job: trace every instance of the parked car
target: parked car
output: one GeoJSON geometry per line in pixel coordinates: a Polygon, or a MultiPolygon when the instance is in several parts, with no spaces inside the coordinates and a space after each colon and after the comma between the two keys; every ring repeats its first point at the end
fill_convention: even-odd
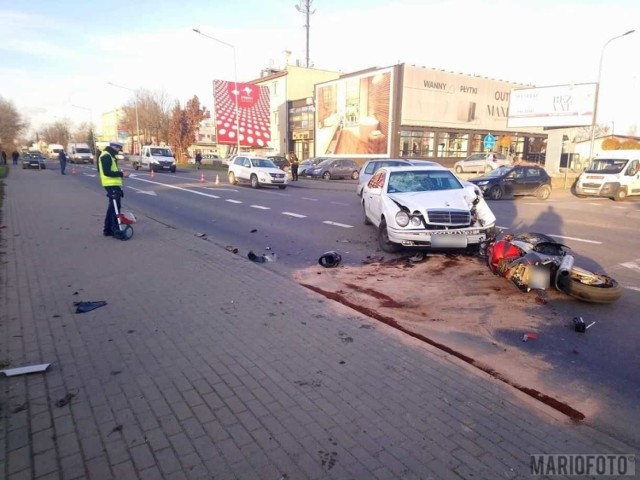
{"type": "Polygon", "coordinates": [[[468,158],[459,161],[454,164],[454,169],[456,173],[463,173],[467,172],[478,173],[486,173],[499,167],[500,166],[505,166],[510,164],[510,160],[503,154],[499,153],[490,153],[488,154],[482,153],[471,154],[468,158]]]}
{"type": "Polygon", "coordinates": [[[457,249],[478,248],[496,224],[496,218],[477,187],[472,185],[464,186],[451,171],[441,166],[404,166],[400,167],[382,167],[373,176],[364,188],[361,202],[365,224],[373,224],[377,229],[378,244],[383,251],[392,253],[404,248],[443,249],[457,249]]]}
{"type": "Polygon", "coordinates": [[[340,178],[350,178],[354,180],[358,179],[360,167],[358,163],[353,160],[343,159],[327,159],[314,166],[306,169],[306,176],[322,178],[326,180],[340,178]]]}
{"type": "Polygon", "coordinates": [[[422,166],[422,165],[429,166],[441,166],[437,163],[432,161],[420,160],[392,159],[388,159],[373,159],[366,162],[362,167],[359,172],[358,184],[356,190],[357,196],[362,196],[363,189],[375,172],[381,167],[396,166],[415,166],[413,165],[422,166]]]}
{"type": "Polygon", "coordinates": [[[286,171],[290,169],[290,163],[286,157],[282,156],[278,155],[280,156],[267,156],[266,158],[270,159],[276,166],[282,170],[286,171]]]}
{"type": "Polygon", "coordinates": [[[275,165],[271,159],[260,157],[251,157],[238,154],[228,168],[228,179],[230,184],[236,184],[240,182],[249,182],[253,188],[258,188],[262,186],[277,186],[281,189],[285,189],[288,181],[288,176],[286,172],[275,165]]]}
{"type": "Polygon", "coordinates": [[[22,168],[25,169],[31,168],[42,169],[46,169],[46,157],[40,152],[26,152],[22,154],[22,168]]]}
{"type": "Polygon", "coordinates": [[[533,195],[542,200],[548,199],[552,192],[551,179],[544,169],[536,165],[517,165],[519,166],[507,167],[503,166],[493,170],[483,177],[469,179],[470,182],[478,186],[489,199],[498,200],[506,196],[529,195],[533,195]]]}
{"type": "Polygon", "coordinates": [[[325,157],[313,157],[315,158],[311,158],[304,160],[300,163],[298,172],[299,176],[306,176],[306,173],[309,168],[317,165],[323,161],[328,159],[325,157]]]}

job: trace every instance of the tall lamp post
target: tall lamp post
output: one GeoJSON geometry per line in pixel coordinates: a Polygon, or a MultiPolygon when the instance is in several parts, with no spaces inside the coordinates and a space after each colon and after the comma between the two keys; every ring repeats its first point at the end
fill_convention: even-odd
{"type": "Polygon", "coordinates": [[[594,103],[594,107],[592,121],[592,128],[590,145],[589,154],[589,160],[590,162],[593,156],[593,152],[595,137],[596,118],[598,105],[598,100],[600,87],[602,68],[604,53],[607,46],[613,41],[622,37],[626,36],[635,32],[635,30],[629,30],[629,31],[611,38],[603,46],[601,52],[599,64],[598,75],[596,86],[594,103]]]}
{"type": "Polygon", "coordinates": [[[237,70],[236,51],[236,47],[233,45],[203,33],[199,29],[193,28],[192,30],[196,33],[203,36],[232,49],[233,53],[234,75],[234,86],[235,108],[235,115],[236,119],[235,123],[236,127],[236,141],[237,139],[236,148],[236,154],[240,154],[240,140],[239,117],[239,111],[238,100],[239,94],[237,78],[237,70]]]}
{"type": "MultiPolygon", "coordinates": [[[[134,94],[134,100],[136,120],[137,140],[138,150],[137,155],[141,155],[140,133],[139,128],[138,105],[138,101],[134,94]]],[[[121,85],[116,84],[112,82],[108,82],[109,85],[126,90],[133,92],[135,95],[135,90],[121,85]]]]}
{"type": "Polygon", "coordinates": [[[98,160],[96,157],[96,148],[95,146],[96,142],[95,135],[95,131],[93,127],[92,112],[90,108],[72,104],[72,107],[79,109],[84,110],[89,112],[90,124],[91,131],[92,135],[92,152],[94,156],[95,161],[97,162],[98,160]]]}

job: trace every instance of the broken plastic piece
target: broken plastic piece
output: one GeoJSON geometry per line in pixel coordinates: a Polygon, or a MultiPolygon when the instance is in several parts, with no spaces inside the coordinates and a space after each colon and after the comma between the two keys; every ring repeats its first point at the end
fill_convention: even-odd
{"type": "Polygon", "coordinates": [[[330,251],[325,253],[319,258],[318,263],[322,266],[326,268],[333,268],[337,267],[340,263],[342,259],[341,255],[335,251],[330,251]]]}
{"type": "Polygon", "coordinates": [[[588,329],[596,323],[594,320],[593,322],[592,322],[584,328],[588,329]]]}
{"type": "Polygon", "coordinates": [[[91,301],[87,302],[74,302],[74,306],[76,306],[76,313],[83,313],[88,312],[103,306],[107,305],[107,301],[91,301]]]}
{"type": "Polygon", "coordinates": [[[7,377],[19,375],[46,371],[51,364],[50,362],[45,364],[31,365],[30,366],[20,367],[9,369],[0,370],[0,373],[4,373],[7,377]]]}
{"type": "Polygon", "coordinates": [[[259,263],[263,263],[265,262],[265,258],[263,255],[259,256],[254,253],[253,251],[249,251],[248,256],[249,259],[254,262],[259,263]]]}
{"type": "Polygon", "coordinates": [[[530,339],[534,340],[538,339],[538,334],[535,332],[528,332],[523,335],[522,341],[525,342],[530,339]]]}
{"type": "Polygon", "coordinates": [[[263,258],[268,262],[276,262],[277,260],[277,254],[273,253],[269,254],[271,255],[263,255],[263,258]]]}
{"type": "Polygon", "coordinates": [[[237,254],[239,250],[237,250],[239,249],[230,245],[229,245],[225,247],[226,250],[231,252],[235,254],[237,254]]]}
{"type": "Polygon", "coordinates": [[[575,332],[584,333],[586,330],[586,326],[584,321],[582,317],[574,317],[573,320],[575,332]]]}

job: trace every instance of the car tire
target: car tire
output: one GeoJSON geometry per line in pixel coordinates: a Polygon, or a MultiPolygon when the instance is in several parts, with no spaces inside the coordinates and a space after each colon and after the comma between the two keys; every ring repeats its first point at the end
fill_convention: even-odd
{"type": "Polygon", "coordinates": [[[550,197],[551,193],[551,188],[547,185],[542,185],[537,190],[535,195],[538,200],[546,200],[550,197]]]}
{"type": "Polygon", "coordinates": [[[353,180],[357,180],[359,177],[359,172],[357,171],[353,171],[351,175],[351,179],[353,180]]]}
{"type": "Polygon", "coordinates": [[[286,185],[280,185],[277,187],[281,190],[282,190],[286,189],[286,185]]]}
{"type": "Polygon", "coordinates": [[[456,166],[455,168],[455,172],[459,174],[464,172],[463,171],[463,170],[461,166],[456,166]]]}
{"type": "Polygon", "coordinates": [[[228,175],[228,180],[231,185],[233,185],[237,184],[237,180],[234,173],[233,172],[229,172],[228,175]]]}
{"type": "Polygon", "coordinates": [[[259,188],[260,186],[257,175],[253,174],[250,178],[251,187],[255,189],[259,188]]]}
{"type": "Polygon", "coordinates": [[[384,252],[389,253],[397,253],[401,247],[397,244],[389,241],[386,220],[382,219],[379,226],[378,231],[378,242],[380,247],[384,252]]]}
{"type": "Polygon", "coordinates": [[[627,191],[625,187],[619,187],[619,188],[614,197],[615,202],[616,201],[622,201],[626,200],[627,196],[627,191]]]}
{"type": "Polygon", "coordinates": [[[488,193],[488,197],[493,200],[499,200],[503,198],[504,194],[503,190],[499,185],[495,185],[490,189],[488,193]]]}
{"type": "Polygon", "coordinates": [[[331,173],[328,171],[327,171],[322,174],[322,178],[325,180],[330,180],[331,178],[331,173]]]}

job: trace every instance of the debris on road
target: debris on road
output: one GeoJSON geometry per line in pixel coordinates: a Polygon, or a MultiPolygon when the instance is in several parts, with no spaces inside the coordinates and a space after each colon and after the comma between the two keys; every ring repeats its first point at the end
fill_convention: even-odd
{"type": "Polygon", "coordinates": [[[76,394],[74,393],[67,393],[64,397],[56,401],[55,404],[58,407],[63,407],[67,405],[76,394]]]}
{"type": "Polygon", "coordinates": [[[4,373],[7,377],[25,374],[41,372],[46,371],[51,364],[50,362],[45,364],[40,364],[27,366],[8,369],[0,370],[0,373],[4,373]]]}
{"type": "Polygon", "coordinates": [[[96,309],[103,306],[107,305],[107,301],[89,301],[87,302],[74,302],[74,306],[76,306],[76,310],[75,313],[85,313],[96,309]]]}
{"type": "Polygon", "coordinates": [[[538,338],[538,334],[535,332],[528,332],[523,335],[522,340],[524,342],[528,341],[529,339],[533,340],[537,340],[538,338]]]}
{"type": "Polygon", "coordinates": [[[584,328],[588,329],[596,323],[594,320],[593,322],[592,322],[584,328]]]}
{"type": "Polygon", "coordinates": [[[205,233],[197,233],[194,235],[200,238],[206,238],[207,236],[207,234],[205,233]]]}
{"type": "Polygon", "coordinates": [[[576,332],[582,333],[586,332],[586,325],[582,317],[574,317],[573,320],[574,328],[576,332]]]}
{"type": "Polygon", "coordinates": [[[249,251],[248,256],[249,259],[254,262],[259,263],[263,263],[266,261],[264,255],[259,255],[261,256],[256,255],[253,251],[249,251]]]}
{"type": "Polygon", "coordinates": [[[237,254],[239,250],[238,248],[230,245],[227,245],[225,248],[226,250],[235,254],[237,254]]]}
{"type": "Polygon", "coordinates": [[[257,231],[257,229],[253,229],[249,232],[252,233],[256,233],[257,231]]]}
{"type": "Polygon", "coordinates": [[[320,256],[318,263],[322,266],[326,268],[334,268],[338,266],[341,262],[342,258],[338,252],[334,251],[329,251],[320,256]]]}

